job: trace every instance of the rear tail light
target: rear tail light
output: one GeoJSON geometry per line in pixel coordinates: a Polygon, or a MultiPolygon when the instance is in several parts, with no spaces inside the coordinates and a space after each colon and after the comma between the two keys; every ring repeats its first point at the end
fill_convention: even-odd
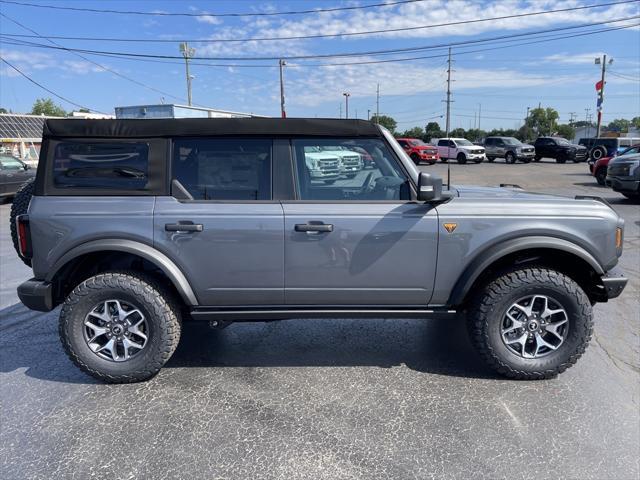
{"type": "Polygon", "coordinates": [[[31,240],[29,225],[29,219],[28,215],[24,214],[16,217],[16,228],[18,240],[19,253],[23,258],[30,259],[32,255],[31,240]]]}

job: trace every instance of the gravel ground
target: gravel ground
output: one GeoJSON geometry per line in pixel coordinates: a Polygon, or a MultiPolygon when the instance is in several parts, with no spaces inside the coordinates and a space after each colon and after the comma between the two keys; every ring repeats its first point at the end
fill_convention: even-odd
{"type": "MultiPolygon", "coordinates": [[[[597,186],[584,164],[558,165],[552,162],[510,165],[498,161],[494,164],[451,166],[453,183],[485,185],[514,182],[530,190],[568,195],[585,194],[604,196],[626,220],[625,253],[620,262],[631,282],[619,300],[595,306],[595,337],[579,364],[552,381],[519,382],[500,379],[482,366],[468,342],[462,320],[307,320],[233,325],[219,332],[197,325],[187,325],[177,353],[154,380],[136,385],[103,385],[79,372],[66,358],[57,338],[57,310],[46,314],[29,311],[17,302],[14,287],[31,273],[15,258],[8,236],[8,205],[0,205],[0,478],[154,478],[296,479],[379,478],[639,479],[640,447],[640,290],[640,209],[612,191],[597,186]]],[[[446,175],[446,165],[420,168],[446,175]]]]}

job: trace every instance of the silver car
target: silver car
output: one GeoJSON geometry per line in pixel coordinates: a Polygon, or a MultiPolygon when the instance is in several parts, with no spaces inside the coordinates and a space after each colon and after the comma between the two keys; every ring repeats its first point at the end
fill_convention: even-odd
{"type": "Polygon", "coordinates": [[[514,137],[501,137],[495,136],[493,137],[487,137],[484,142],[485,149],[487,158],[489,162],[493,162],[497,158],[504,158],[506,162],[512,164],[519,160],[526,164],[535,159],[535,146],[523,143],[514,137]]]}

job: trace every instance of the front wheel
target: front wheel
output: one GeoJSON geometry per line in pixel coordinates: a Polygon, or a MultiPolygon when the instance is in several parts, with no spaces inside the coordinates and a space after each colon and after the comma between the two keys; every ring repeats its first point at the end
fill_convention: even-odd
{"type": "Polygon", "coordinates": [[[507,152],[505,156],[505,159],[506,163],[510,164],[514,164],[516,163],[516,159],[515,155],[511,152],[507,152]]]}
{"type": "Polygon", "coordinates": [[[584,352],[591,338],[593,329],[592,308],[588,297],[578,284],[568,276],[552,269],[531,267],[506,271],[487,284],[470,302],[468,310],[468,323],[472,341],[486,363],[497,372],[510,378],[530,380],[552,378],[573,365],[584,352]]]}
{"type": "Polygon", "coordinates": [[[135,273],[105,273],[91,277],[80,284],[69,294],[60,313],[59,326],[59,335],[67,355],[83,372],[110,383],[130,383],[145,380],[154,376],[169,359],[177,347],[180,335],[180,309],[170,293],[152,279],[135,273]]]}
{"type": "Polygon", "coordinates": [[[487,156],[488,163],[489,162],[491,163],[495,161],[495,157],[489,156],[487,156]]]}
{"type": "Polygon", "coordinates": [[[602,167],[598,168],[595,174],[595,178],[596,178],[598,184],[603,186],[605,185],[605,181],[607,174],[607,168],[605,167],[602,167]]]}
{"type": "Polygon", "coordinates": [[[420,158],[416,153],[412,153],[414,154],[411,154],[411,158],[416,166],[418,166],[420,163],[420,158]]]}
{"type": "Polygon", "coordinates": [[[458,164],[466,164],[467,160],[466,156],[462,153],[458,154],[456,159],[458,164]]]}

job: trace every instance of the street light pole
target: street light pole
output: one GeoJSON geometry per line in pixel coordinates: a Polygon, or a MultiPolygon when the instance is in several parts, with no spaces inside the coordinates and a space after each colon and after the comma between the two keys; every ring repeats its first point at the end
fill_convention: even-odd
{"type": "Polygon", "coordinates": [[[351,93],[345,92],[343,94],[345,97],[345,118],[348,119],[349,117],[349,108],[348,101],[351,93]]]}
{"type": "Polygon", "coordinates": [[[281,118],[286,118],[285,101],[284,89],[283,72],[283,67],[287,64],[283,59],[279,59],[279,68],[280,88],[280,92],[281,114],[281,118]]]}

